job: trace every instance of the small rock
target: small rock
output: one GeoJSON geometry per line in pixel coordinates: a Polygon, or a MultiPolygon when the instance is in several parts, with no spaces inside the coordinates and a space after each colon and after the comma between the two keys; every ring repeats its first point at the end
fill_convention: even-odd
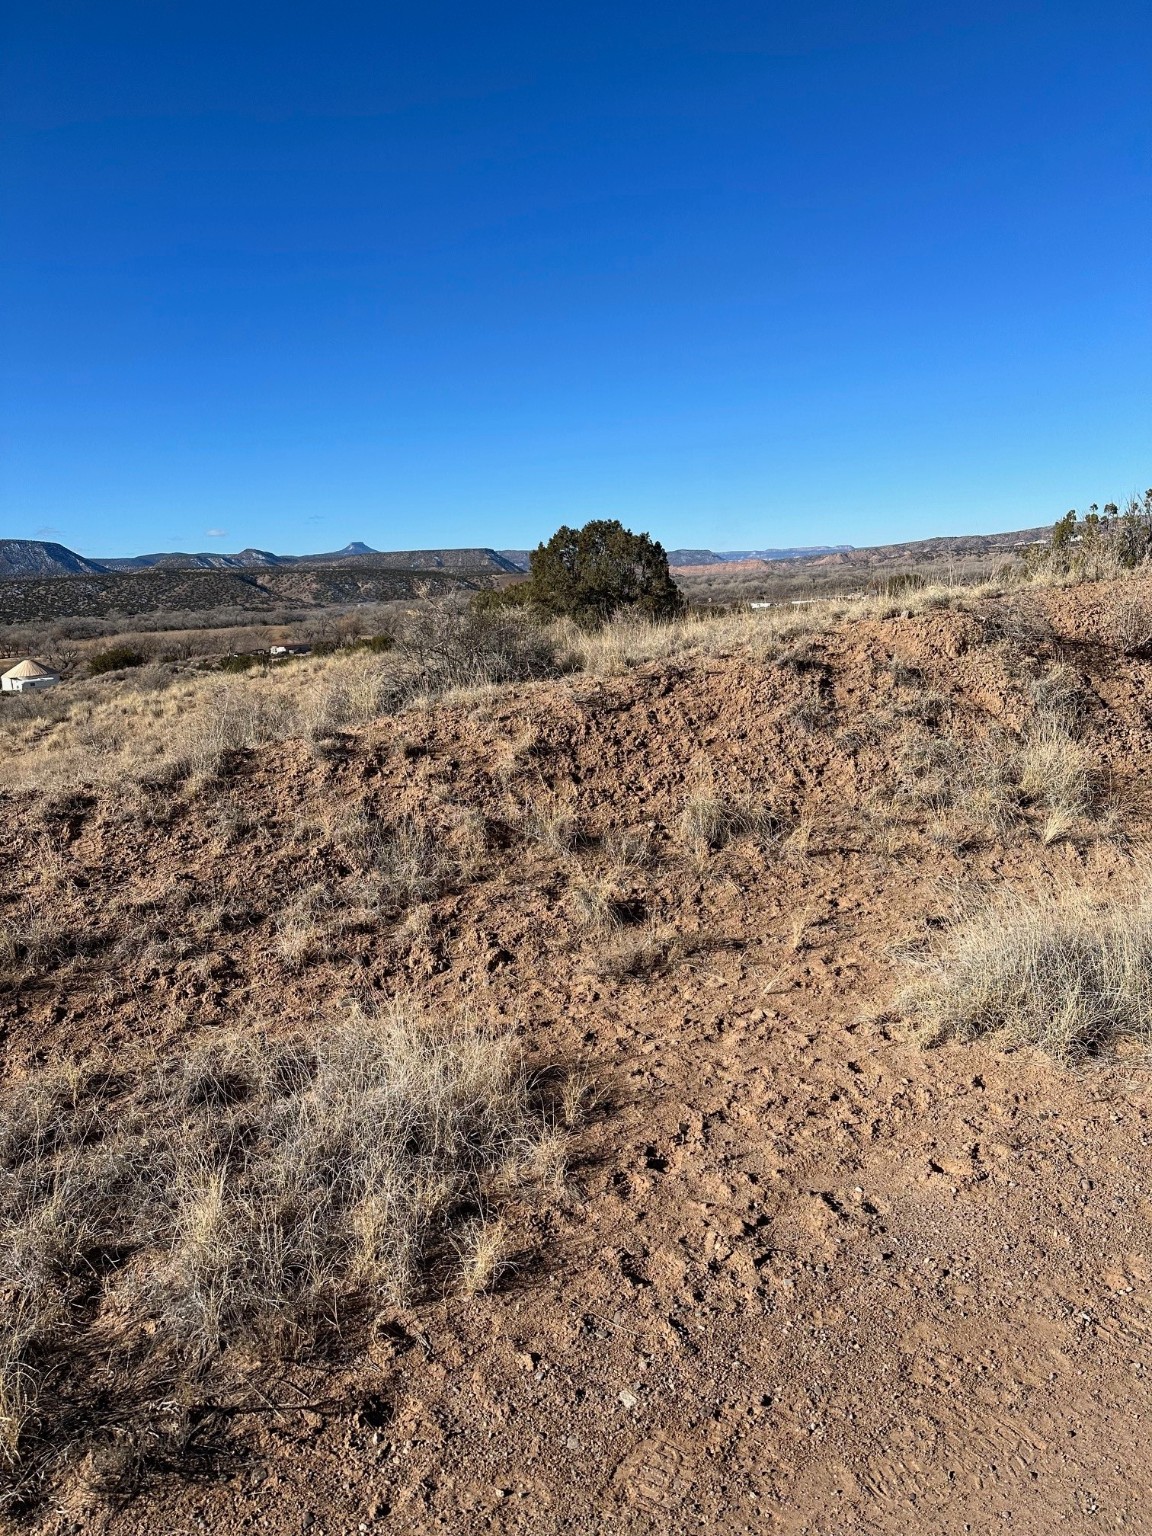
{"type": "Polygon", "coordinates": [[[618,1393],[618,1400],[626,1409],[631,1410],[637,1406],[639,1399],[633,1392],[626,1389],[618,1393]]]}

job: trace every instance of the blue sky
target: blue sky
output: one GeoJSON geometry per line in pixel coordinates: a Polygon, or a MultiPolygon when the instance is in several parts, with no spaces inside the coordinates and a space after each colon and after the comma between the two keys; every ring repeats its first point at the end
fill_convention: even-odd
{"type": "Polygon", "coordinates": [[[614,515],[676,547],[874,541],[1031,525],[1152,483],[1152,12],[1146,3],[745,3],[417,4],[240,0],[39,0],[3,10],[0,44],[0,536],[53,537],[89,553],[258,546],[294,553],[363,539],[379,548],[533,544],[561,523],[614,515]]]}

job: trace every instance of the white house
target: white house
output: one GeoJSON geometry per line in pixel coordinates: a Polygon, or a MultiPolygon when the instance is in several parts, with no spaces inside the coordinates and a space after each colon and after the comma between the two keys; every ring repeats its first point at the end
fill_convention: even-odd
{"type": "Polygon", "coordinates": [[[7,692],[20,692],[52,686],[60,681],[58,676],[31,659],[25,659],[4,673],[0,679],[0,690],[7,692]]]}

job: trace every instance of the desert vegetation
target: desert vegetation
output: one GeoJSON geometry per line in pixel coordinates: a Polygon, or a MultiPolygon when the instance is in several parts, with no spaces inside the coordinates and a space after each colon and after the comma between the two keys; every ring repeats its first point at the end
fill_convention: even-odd
{"type": "Polygon", "coordinates": [[[905,1003],[927,1040],[973,1040],[989,1033],[1011,1043],[1035,1045],[1066,1062],[1097,1054],[1120,1036],[1146,1046],[1152,1041],[1152,917],[1142,872],[1122,889],[1104,893],[1075,887],[1032,900],[1015,892],[963,907],[945,937],[920,964],[916,983],[905,996],[905,1003]]]}
{"type": "Polygon", "coordinates": [[[5,1301],[0,1333],[0,1451],[15,1482],[43,1474],[46,1458],[94,1458],[108,1480],[128,1474],[144,1443],[125,1432],[146,1423],[154,1452],[178,1446],[199,1406],[243,1391],[264,1358],[327,1346],[371,1327],[374,1317],[429,1288],[480,1290],[507,1259],[498,1242],[500,1201],[557,1168],[565,1116],[576,1114],[576,1100],[530,1078],[513,1037],[458,1020],[428,1017],[399,999],[380,1015],[353,1014],[300,1035],[226,1031],[201,1036],[180,1052],[92,1058],[8,1081],[0,1104],[0,1286],[5,1301]]]}

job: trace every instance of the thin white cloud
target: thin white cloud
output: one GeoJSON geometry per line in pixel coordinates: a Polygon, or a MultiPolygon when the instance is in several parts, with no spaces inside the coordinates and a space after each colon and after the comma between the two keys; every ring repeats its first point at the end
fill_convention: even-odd
{"type": "Polygon", "coordinates": [[[227,531],[218,529],[208,529],[206,532],[206,537],[213,538],[223,538],[227,536],[227,531]]]}

